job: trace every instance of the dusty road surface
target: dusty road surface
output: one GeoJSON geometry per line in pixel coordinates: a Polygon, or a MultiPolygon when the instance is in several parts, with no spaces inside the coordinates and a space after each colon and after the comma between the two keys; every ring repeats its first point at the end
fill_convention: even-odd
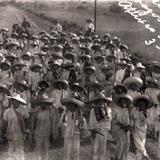
{"type": "MultiPolygon", "coordinates": [[[[37,33],[41,30],[39,29],[45,29],[46,24],[50,23],[48,22],[43,20],[36,16],[11,6],[7,6],[5,7],[0,7],[0,28],[6,27],[10,29],[11,31],[13,23],[20,23],[22,20],[24,15],[28,17],[32,25],[33,31],[37,33]],[[41,26],[42,28],[38,27],[41,26]],[[44,21],[44,25],[43,23],[44,21]]],[[[87,144],[82,146],[81,145],[80,156],[80,160],[90,160],[91,146],[92,145],[87,144]]],[[[50,149],[50,160],[63,160],[63,147],[59,148],[50,149]]],[[[152,158],[150,159],[155,160],[159,160],[156,158],[156,154],[157,144],[151,140],[150,139],[147,143],[147,149],[152,158]]],[[[34,150],[29,143],[26,143],[25,146],[25,154],[26,160],[35,160],[35,154],[34,150]]],[[[0,160],[6,160],[7,158],[7,145],[4,145],[0,144],[0,160]]],[[[110,160],[110,157],[114,157],[114,152],[115,148],[114,144],[111,144],[107,145],[107,153],[106,160],[110,160]]],[[[133,160],[133,154],[130,153],[128,160],[133,160]]]]}

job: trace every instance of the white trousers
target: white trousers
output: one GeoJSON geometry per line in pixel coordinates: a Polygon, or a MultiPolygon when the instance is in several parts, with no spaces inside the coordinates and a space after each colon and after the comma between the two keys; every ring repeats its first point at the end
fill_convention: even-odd
{"type": "Polygon", "coordinates": [[[48,160],[49,158],[49,142],[48,138],[37,137],[35,138],[36,142],[36,160],[48,160]]]}
{"type": "Polygon", "coordinates": [[[75,132],[74,134],[73,132],[73,137],[64,137],[64,160],[79,160],[80,148],[80,134],[79,132],[75,132]]]}
{"type": "Polygon", "coordinates": [[[25,159],[24,156],[24,141],[22,140],[11,140],[13,141],[9,141],[8,144],[8,160],[24,160],[25,159]]]}

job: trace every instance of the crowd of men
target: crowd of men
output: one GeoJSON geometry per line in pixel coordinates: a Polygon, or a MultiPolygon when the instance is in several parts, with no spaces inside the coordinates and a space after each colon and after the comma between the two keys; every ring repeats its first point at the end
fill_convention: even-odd
{"type": "Polygon", "coordinates": [[[15,160],[24,160],[24,143],[26,140],[35,143],[35,149],[37,160],[45,160],[52,159],[49,155],[49,147],[51,142],[53,143],[63,141],[64,155],[64,160],[79,160],[80,150],[80,143],[83,138],[91,137],[91,160],[106,160],[110,157],[106,153],[106,146],[109,135],[116,143],[116,148],[115,155],[110,159],[117,160],[126,160],[130,151],[134,152],[135,156],[135,160],[140,160],[144,157],[150,159],[145,147],[147,130],[149,130],[154,133],[155,140],[157,141],[157,155],[160,150],[160,107],[159,109],[160,95],[159,83],[160,81],[160,64],[157,62],[148,62],[146,67],[140,62],[133,63],[131,54],[127,46],[121,42],[120,38],[114,37],[107,33],[101,36],[94,32],[93,19],[88,19],[86,27],[86,32],[68,33],[63,31],[62,26],[58,23],[54,30],[49,34],[42,30],[38,35],[24,33],[20,34],[13,32],[9,35],[9,31],[6,27],[1,29],[2,39],[0,43],[0,132],[1,142],[7,139],[8,149],[8,159],[15,160]],[[133,144],[135,149],[130,149],[133,144]]]}

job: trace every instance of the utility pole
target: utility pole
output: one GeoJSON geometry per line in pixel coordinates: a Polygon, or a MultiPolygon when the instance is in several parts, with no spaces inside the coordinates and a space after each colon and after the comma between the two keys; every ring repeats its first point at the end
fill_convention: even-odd
{"type": "Polygon", "coordinates": [[[36,14],[37,6],[37,0],[35,0],[34,9],[36,14]]]}
{"type": "Polygon", "coordinates": [[[97,12],[97,0],[95,0],[94,11],[94,21],[95,31],[96,33],[96,29],[97,25],[96,27],[97,22],[96,24],[97,12]]]}

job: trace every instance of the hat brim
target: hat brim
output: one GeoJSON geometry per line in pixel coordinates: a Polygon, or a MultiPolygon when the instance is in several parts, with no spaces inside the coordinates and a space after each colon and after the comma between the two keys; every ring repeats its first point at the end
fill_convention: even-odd
{"type": "Polygon", "coordinates": [[[8,88],[6,88],[8,87],[2,84],[0,84],[0,91],[1,93],[5,93],[9,96],[10,96],[10,92],[8,88]]]}
{"type": "Polygon", "coordinates": [[[78,100],[74,98],[65,98],[61,100],[61,104],[67,107],[68,108],[72,107],[71,104],[75,104],[73,105],[77,106],[78,109],[79,107],[79,109],[84,107],[84,103],[83,102],[78,100]]]}
{"type": "Polygon", "coordinates": [[[11,97],[9,96],[8,98],[11,100],[17,101],[18,103],[23,105],[27,105],[27,102],[21,98],[11,97]]]}
{"type": "Polygon", "coordinates": [[[143,82],[140,78],[136,77],[132,77],[125,79],[123,83],[125,85],[126,85],[129,89],[131,84],[135,84],[137,86],[136,89],[140,89],[142,87],[143,83],[143,82]]]}
{"type": "Polygon", "coordinates": [[[68,87],[68,85],[65,81],[61,80],[56,80],[58,81],[54,81],[53,84],[57,89],[58,84],[62,84],[63,85],[63,89],[66,90],[68,87]]]}
{"type": "Polygon", "coordinates": [[[106,97],[95,97],[89,101],[91,102],[89,103],[95,103],[99,102],[104,103],[112,103],[111,99],[106,97]]]}
{"type": "Polygon", "coordinates": [[[148,109],[152,107],[153,106],[153,102],[151,98],[147,96],[143,95],[138,95],[140,96],[135,97],[133,101],[134,106],[137,107],[138,107],[138,104],[140,100],[143,100],[147,102],[146,110],[147,109],[148,109]]]}
{"type": "Polygon", "coordinates": [[[127,95],[121,95],[116,98],[118,98],[117,103],[118,105],[121,99],[125,99],[129,107],[130,105],[131,104],[133,100],[132,99],[129,95],[125,96],[127,95]]]}
{"type": "Polygon", "coordinates": [[[74,85],[74,84],[70,86],[70,89],[75,92],[78,91],[78,92],[82,92],[84,90],[81,86],[77,85],[74,85]]]}

